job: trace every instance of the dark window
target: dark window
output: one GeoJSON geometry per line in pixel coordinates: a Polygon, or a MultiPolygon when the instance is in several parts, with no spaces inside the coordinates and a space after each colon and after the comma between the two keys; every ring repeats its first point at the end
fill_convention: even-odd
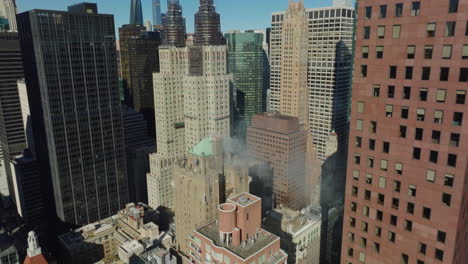
{"type": "Polygon", "coordinates": [[[380,10],[379,14],[380,18],[386,18],[387,14],[387,5],[380,5],[380,10]]]}
{"type": "Polygon", "coordinates": [[[410,99],[411,95],[411,87],[403,87],[403,99],[410,99]]]}
{"type": "MultiPolygon", "coordinates": [[[[393,187],[393,191],[398,192],[398,194],[401,190],[401,183],[400,181],[396,181],[395,179],[393,187]]],[[[401,173],[399,173],[397,174],[401,175],[401,173]]]]}
{"type": "Polygon", "coordinates": [[[432,67],[422,67],[422,78],[420,79],[425,80],[430,80],[431,68],[432,67]]]}
{"type": "Polygon", "coordinates": [[[383,212],[379,210],[377,210],[376,217],[377,220],[379,221],[383,221],[383,212]]]}
{"type": "Polygon", "coordinates": [[[420,160],[421,156],[421,149],[419,148],[415,148],[417,147],[413,148],[413,159],[420,160]]]}
{"type": "Polygon", "coordinates": [[[420,2],[418,1],[416,2],[412,2],[412,5],[411,16],[419,16],[420,10],[420,2]]]}
{"type": "Polygon", "coordinates": [[[433,163],[437,163],[438,161],[438,151],[435,151],[431,150],[430,152],[430,156],[429,161],[433,163]]]}
{"type": "Polygon", "coordinates": [[[412,214],[414,214],[415,206],[413,203],[408,202],[407,205],[407,213],[412,214]]]}
{"type": "Polygon", "coordinates": [[[451,133],[450,140],[450,141],[449,145],[454,147],[458,147],[460,142],[460,134],[455,133],[451,133]]]}
{"type": "Polygon", "coordinates": [[[410,45],[409,47],[408,45],[407,52],[407,58],[410,59],[414,59],[415,57],[415,53],[416,47],[414,45],[410,45]]]}
{"type": "Polygon", "coordinates": [[[412,227],[413,225],[412,221],[406,220],[405,221],[405,229],[410,232],[412,231],[412,227]]]}
{"type": "Polygon", "coordinates": [[[388,142],[383,142],[383,152],[385,153],[389,153],[390,151],[390,143],[388,142]]]}
{"type": "Polygon", "coordinates": [[[367,59],[369,56],[369,47],[367,46],[363,46],[362,49],[362,58],[363,58],[367,59]]]}
{"type": "Polygon", "coordinates": [[[370,124],[370,132],[372,133],[376,133],[377,129],[377,122],[375,121],[371,121],[370,124]]]}
{"type": "Polygon", "coordinates": [[[419,97],[420,101],[427,101],[428,89],[426,88],[421,88],[419,92],[419,97]]]}
{"type": "Polygon", "coordinates": [[[405,78],[408,80],[412,80],[413,76],[413,67],[411,66],[406,66],[405,69],[405,78]]]}
{"type": "Polygon", "coordinates": [[[382,46],[377,46],[376,49],[376,58],[378,59],[382,59],[384,54],[384,47],[382,46]]]}
{"type": "Polygon", "coordinates": [[[425,109],[419,108],[417,110],[417,120],[420,121],[424,121],[425,119],[425,109]]]}
{"type": "Polygon", "coordinates": [[[463,117],[463,113],[461,112],[455,112],[453,118],[453,125],[456,126],[460,126],[462,125],[463,117]]]}
{"type": "Polygon", "coordinates": [[[437,241],[443,243],[447,242],[446,241],[446,232],[441,231],[439,230],[437,234],[437,241]]]}
{"type": "Polygon", "coordinates": [[[440,144],[441,132],[436,130],[433,130],[432,133],[432,143],[436,144],[440,144]]]}
{"type": "Polygon", "coordinates": [[[468,20],[466,23],[465,32],[465,36],[468,36],[468,20]]]}
{"type": "Polygon", "coordinates": [[[428,23],[426,27],[427,37],[435,37],[436,31],[436,23],[428,23]]]}
{"type": "Polygon", "coordinates": [[[381,194],[378,194],[378,203],[380,204],[384,204],[385,202],[385,195],[381,194]]]}
{"type": "Polygon", "coordinates": [[[446,29],[445,36],[448,37],[453,37],[455,34],[456,22],[452,22],[454,21],[450,22],[447,22],[446,25],[446,29]]]}
{"type": "Polygon", "coordinates": [[[438,260],[443,261],[444,257],[444,251],[440,249],[436,249],[435,252],[435,258],[438,260]]]}
{"type": "Polygon", "coordinates": [[[365,200],[370,200],[371,198],[371,191],[367,190],[365,190],[365,192],[364,196],[365,200]]]}
{"type": "Polygon", "coordinates": [[[448,154],[447,165],[451,167],[456,167],[457,159],[457,155],[455,154],[448,154]]]}
{"type": "Polygon", "coordinates": [[[397,209],[399,208],[399,199],[395,198],[392,198],[392,208],[397,209]]]}
{"type": "Polygon", "coordinates": [[[352,186],[352,195],[357,197],[358,195],[358,187],[352,186]]]}
{"type": "Polygon", "coordinates": [[[423,243],[418,243],[418,252],[424,255],[426,254],[427,249],[427,245],[423,243]]]}
{"type": "Polygon", "coordinates": [[[361,65],[361,77],[367,77],[367,65],[361,65]]]}
{"type": "Polygon", "coordinates": [[[431,45],[428,45],[424,46],[424,58],[427,59],[432,59],[433,53],[433,46],[431,45]]]}
{"type": "Polygon", "coordinates": [[[423,207],[423,218],[428,219],[432,218],[431,217],[431,209],[426,207],[423,207]]]}
{"type": "Polygon", "coordinates": [[[453,187],[454,181],[454,176],[451,174],[445,174],[444,181],[444,185],[449,187],[453,187]]]}
{"type": "Polygon", "coordinates": [[[396,237],[396,233],[389,231],[388,234],[388,240],[393,243],[395,243],[396,237]]]}
{"type": "Polygon", "coordinates": [[[461,68],[460,71],[459,81],[462,82],[468,82],[468,68],[461,68]]]}
{"type": "Polygon", "coordinates": [[[456,13],[458,10],[459,0],[449,0],[449,13],[456,13]]]}
{"type": "Polygon", "coordinates": [[[396,79],[397,75],[397,66],[390,66],[389,78],[392,79],[396,79]]]}
{"type": "Polygon", "coordinates": [[[466,96],[466,91],[464,90],[457,90],[456,99],[456,104],[465,104],[466,96]]]}
{"type": "Polygon", "coordinates": [[[442,67],[440,71],[440,81],[448,81],[449,79],[449,74],[450,68],[446,67],[442,67]]]}
{"type": "Polygon", "coordinates": [[[421,128],[416,128],[415,133],[415,140],[422,141],[423,137],[423,131],[425,131],[421,128]]]}
{"type": "Polygon", "coordinates": [[[402,138],[406,138],[407,131],[407,127],[405,126],[400,126],[400,137],[402,138]]]}
{"type": "Polygon", "coordinates": [[[355,164],[359,165],[361,160],[361,158],[359,154],[355,154],[354,156],[354,160],[355,164]]]}
{"type": "Polygon", "coordinates": [[[397,220],[398,222],[397,216],[393,215],[391,215],[390,220],[390,224],[394,226],[398,225],[397,224],[397,220]]]}
{"type": "Polygon", "coordinates": [[[442,195],[442,202],[445,206],[450,207],[451,205],[451,200],[452,196],[450,194],[444,193],[442,195]]]}
{"type": "Polygon", "coordinates": [[[395,86],[388,86],[388,89],[387,94],[388,98],[394,98],[395,96],[395,86]]]}
{"type": "Polygon", "coordinates": [[[401,118],[404,119],[408,119],[409,113],[409,108],[407,107],[402,107],[401,110],[401,118]]]}
{"type": "Polygon", "coordinates": [[[376,141],[373,139],[369,139],[369,150],[370,150],[374,151],[375,149],[375,145],[376,141]]]}
{"type": "Polygon", "coordinates": [[[401,254],[401,264],[409,264],[409,256],[405,254],[401,254]]]}
{"type": "Polygon", "coordinates": [[[366,7],[365,8],[365,17],[366,19],[370,19],[372,16],[372,7],[370,6],[366,7]]]}
{"type": "Polygon", "coordinates": [[[371,30],[370,26],[365,26],[364,29],[364,39],[370,39],[370,34],[371,30]]]}
{"type": "Polygon", "coordinates": [[[395,5],[395,16],[397,17],[401,17],[403,13],[403,3],[398,3],[396,4],[395,5]]]}
{"type": "Polygon", "coordinates": [[[362,138],[360,137],[355,137],[355,146],[359,148],[361,148],[362,144],[362,138]]]}

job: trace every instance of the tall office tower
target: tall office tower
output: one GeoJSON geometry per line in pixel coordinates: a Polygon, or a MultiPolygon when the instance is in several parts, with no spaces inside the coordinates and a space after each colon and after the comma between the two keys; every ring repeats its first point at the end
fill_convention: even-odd
{"type": "Polygon", "coordinates": [[[8,205],[8,201],[9,193],[13,193],[13,183],[11,177],[11,172],[10,163],[14,158],[15,155],[21,154],[26,147],[26,142],[24,132],[20,101],[18,93],[17,81],[24,76],[20,45],[17,33],[2,32],[0,35],[0,63],[3,67],[0,67],[0,136],[1,152],[3,167],[0,174],[0,182],[3,182],[3,191],[1,195],[5,205],[8,205]],[[4,184],[8,182],[8,189],[4,184]]]}
{"type": "Polygon", "coordinates": [[[18,15],[21,45],[25,64],[25,78],[29,98],[36,98],[29,101],[38,160],[41,166],[42,182],[52,182],[56,214],[64,222],[80,225],[99,220],[110,216],[128,201],[124,140],[117,79],[114,20],[112,15],[97,14],[97,4],[83,3],[68,7],[68,12],[44,10],[33,10],[18,15]]]}
{"type": "Polygon", "coordinates": [[[152,6],[153,22],[153,26],[162,26],[161,6],[161,4],[160,0],[152,0],[152,6]]]}
{"type": "Polygon", "coordinates": [[[276,205],[283,205],[295,210],[300,210],[309,204],[305,194],[306,172],[307,132],[301,128],[298,118],[269,112],[269,113],[256,114],[253,118],[251,126],[247,131],[247,139],[249,154],[257,159],[269,162],[274,171],[274,192],[276,205]]]}
{"type": "MultiPolygon", "coordinates": [[[[290,91],[294,92],[297,88],[302,87],[305,78],[307,78],[308,121],[314,144],[317,150],[317,157],[323,162],[325,158],[326,141],[333,130],[338,134],[340,146],[345,146],[347,141],[347,130],[348,104],[351,88],[352,53],[354,21],[354,12],[353,8],[333,7],[308,9],[304,11],[302,2],[290,2],[290,10],[285,12],[277,12],[272,14],[271,48],[270,53],[271,71],[269,111],[282,111],[286,114],[294,115],[297,109],[296,104],[302,101],[293,93],[289,95],[290,91]],[[307,44],[298,44],[303,41],[304,23],[308,28],[308,33],[304,39],[308,39],[308,54],[304,55],[309,61],[304,62],[304,58],[298,59],[297,54],[291,54],[291,48],[296,49],[300,54],[304,54],[304,48],[307,44]],[[308,64],[307,77],[304,77],[304,64],[308,64]],[[282,106],[282,95],[284,95],[286,104],[282,106]],[[291,30],[285,32],[282,28],[286,26],[291,30]],[[298,78],[293,78],[295,73],[299,73],[298,78]],[[293,35],[298,38],[291,39],[293,35]],[[287,35],[288,39],[284,40],[287,35]]],[[[302,122],[305,116],[304,111],[300,110],[302,122]]]]}
{"type": "Polygon", "coordinates": [[[219,13],[216,12],[213,0],[200,0],[199,11],[195,15],[195,26],[194,45],[198,46],[223,45],[223,37],[221,32],[220,17],[219,13]]]}
{"type": "Polygon", "coordinates": [[[162,40],[162,44],[167,46],[184,47],[185,45],[186,26],[185,19],[182,15],[182,8],[178,0],[168,0],[168,9],[164,17],[163,24],[162,40]]]}
{"type": "Polygon", "coordinates": [[[17,31],[17,27],[16,16],[17,12],[16,1],[14,0],[0,0],[0,20],[2,16],[8,20],[9,30],[10,31],[16,32],[17,31]]]}
{"type": "Polygon", "coordinates": [[[264,106],[263,96],[265,81],[265,56],[263,48],[263,35],[260,33],[246,32],[236,32],[225,34],[228,53],[228,72],[233,74],[234,80],[234,99],[236,108],[238,115],[235,121],[234,135],[244,141],[246,137],[246,130],[250,125],[253,115],[257,113],[263,112],[264,106]]]}
{"type": "Polygon", "coordinates": [[[141,0],[131,0],[130,16],[130,20],[129,24],[134,25],[144,25],[143,22],[143,16],[141,0]]]}
{"type": "Polygon", "coordinates": [[[468,79],[468,35],[466,31],[468,8],[465,1],[378,1],[364,0],[359,2],[355,66],[352,103],[349,153],[346,190],[345,217],[341,263],[446,263],[461,264],[467,262],[468,208],[467,162],[468,144],[467,137],[468,111],[466,98],[468,79]]]}
{"type": "Polygon", "coordinates": [[[188,153],[186,158],[178,161],[174,170],[175,202],[175,214],[177,245],[177,249],[182,253],[189,257],[190,251],[188,247],[189,237],[195,228],[215,220],[217,215],[217,206],[228,198],[235,194],[248,191],[248,160],[240,161],[238,157],[233,157],[231,153],[226,152],[223,148],[224,143],[222,138],[213,137],[204,139],[191,150],[188,153]]]}

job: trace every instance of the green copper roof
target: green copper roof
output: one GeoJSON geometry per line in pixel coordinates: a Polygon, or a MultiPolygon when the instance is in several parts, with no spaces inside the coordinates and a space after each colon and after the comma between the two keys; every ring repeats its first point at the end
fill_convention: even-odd
{"type": "Polygon", "coordinates": [[[213,148],[212,139],[213,138],[209,137],[201,140],[190,152],[191,154],[199,156],[209,156],[213,155],[213,148]]]}

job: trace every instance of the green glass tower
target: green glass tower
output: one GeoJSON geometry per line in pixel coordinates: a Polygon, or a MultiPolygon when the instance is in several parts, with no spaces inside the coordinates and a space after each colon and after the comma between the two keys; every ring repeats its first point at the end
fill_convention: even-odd
{"type": "Polygon", "coordinates": [[[234,112],[235,122],[233,132],[233,136],[245,140],[246,136],[246,130],[250,125],[252,117],[257,113],[263,112],[265,107],[264,96],[266,77],[265,79],[266,69],[265,64],[267,57],[263,47],[263,41],[264,37],[262,33],[247,32],[229,33],[225,34],[228,52],[228,72],[234,75],[234,101],[236,114],[234,112]]]}

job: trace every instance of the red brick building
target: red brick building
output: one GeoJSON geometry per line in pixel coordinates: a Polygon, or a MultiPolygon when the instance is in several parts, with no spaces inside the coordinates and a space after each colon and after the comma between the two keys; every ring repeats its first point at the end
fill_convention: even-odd
{"type": "Polygon", "coordinates": [[[403,0],[359,0],[358,5],[357,36],[350,130],[343,239],[341,263],[393,264],[397,263],[412,264],[439,263],[468,264],[468,181],[467,177],[468,139],[468,110],[466,96],[468,85],[468,0],[431,0],[427,1],[403,0]]]}
{"type": "Polygon", "coordinates": [[[218,221],[213,222],[196,230],[189,240],[190,259],[193,264],[206,263],[231,264],[240,264],[261,263],[268,264],[272,263],[287,264],[287,256],[285,252],[280,249],[280,238],[266,231],[261,228],[261,199],[248,193],[243,193],[227,200],[227,203],[221,204],[218,209],[219,217],[218,221]]]}
{"type": "Polygon", "coordinates": [[[248,150],[251,155],[257,159],[269,162],[274,171],[274,187],[275,201],[278,206],[282,205],[298,211],[308,205],[309,200],[305,194],[306,174],[307,132],[301,128],[297,117],[282,115],[276,112],[269,112],[255,115],[252,120],[251,127],[248,128],[247,133],[248,150]]]}

